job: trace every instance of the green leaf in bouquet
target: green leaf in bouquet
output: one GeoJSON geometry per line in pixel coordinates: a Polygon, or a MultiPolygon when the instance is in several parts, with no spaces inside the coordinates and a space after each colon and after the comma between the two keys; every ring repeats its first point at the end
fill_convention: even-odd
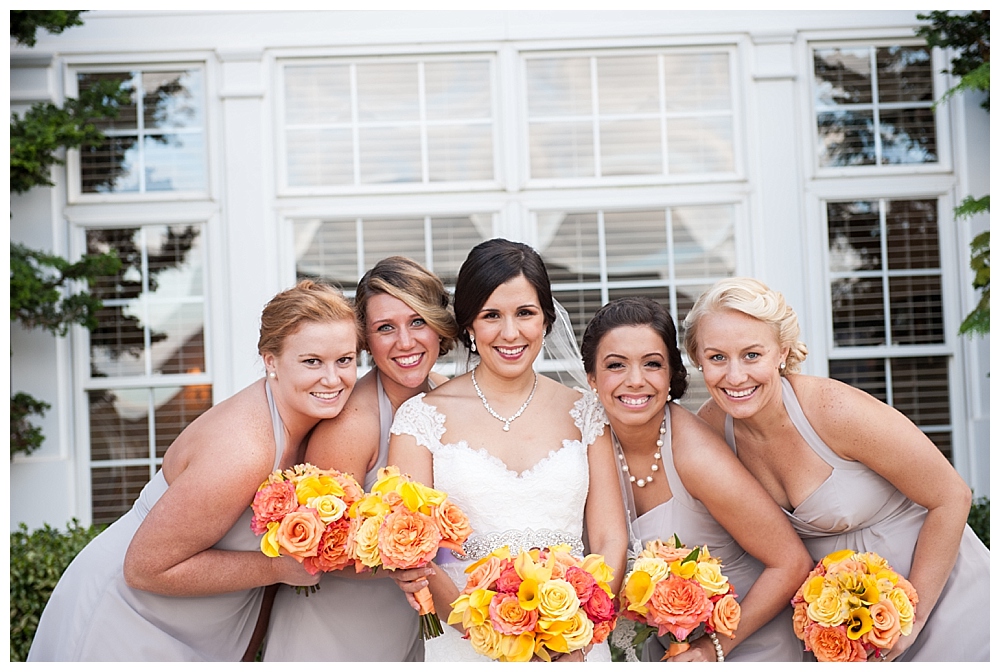
{"type": "Polygon", "coordinates": [[[695,547],[684,559],[681,564],[691,561],[697,561],[700,554],[700,547],[695,547]]]}
{"type": "Polygon", "coordinates": [[[648,638],[658,632],[658,628],[653,626],[636,622],[634,626],[636,631],[635,635],[632,642],[634,647],[641,647],[648,638]]]}
{"type": "Polygon", "coordinates": [[[674,545],[675,543],[675,548],[681,548],[684,546],[683,545],[678,536],[675,532],[673,536],[674,545]]]}

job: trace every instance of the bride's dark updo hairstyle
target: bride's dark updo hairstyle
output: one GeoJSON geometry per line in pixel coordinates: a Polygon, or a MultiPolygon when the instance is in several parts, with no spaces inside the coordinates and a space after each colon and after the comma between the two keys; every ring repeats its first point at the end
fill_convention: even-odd
{"type": "Polygon", "coordinates": [[[666,347],[667,360],[670,370],[670,394],[673,400],[679,400],[685,393],[688,386],[688,374],[682,360],[681,352],[678,345],[675,323],[667,310],[659,303],[645,296],[631,296],[613,300],[598,310],[587,326],[582,340],[581,351],[585,370],[590,376],[596,372],[596,357],[601,340],[611,331],[619,327],[627,326],[648,327],[661,337],[666,347]]]}
{"type": "Polygon", "coordinates": [[[525,277],[535,290],[544,318],[546,335],[548,334],[556,319],[549,278],[543,260],[534,249],[523,243],[497,238],[482,242],[472,249],[459,270],[454,291],[454,310],[459,329],[458,337],[467,349],[472,344],[467,331],[492,293],[501,285],[521,275],[525,277]]]}

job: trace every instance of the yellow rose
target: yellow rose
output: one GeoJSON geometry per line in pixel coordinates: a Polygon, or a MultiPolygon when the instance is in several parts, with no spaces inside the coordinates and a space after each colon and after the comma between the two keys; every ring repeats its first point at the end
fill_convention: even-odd
{"type": "Polygon", "coordinates": [[[396,490],[401,479],[402,478],[398,467],[390,465],[379,470],[376,481],[372,488],[371,492],[379,495],[383,495],[396,490]]]}
{"type": "Polygon", "coordinates": [[[575,589],[570,583],[562,579],[551,579],[540,584],[538,592],[539,596],[539,617],[547,619],[567,619],[580,608],[580,602],[575,589]]]}
{"type": "Polygon", "coordinates": [[[694,577],[697,581],[705,590],[709,597],[724,594],[728,591],[729,586],[727,577],[722,575],[720,565],[710,562],[698,562],[696,566],[694,577]]]}
{"type": "Polygon", "coordinates": [[[500,648],[501,656],[500,660],[511,662],[526,662],[530,661],[534,653],[534,638],[531,633],[523,633],[517,636],[511,635],[501,635],[500,648]]]}
{"type": "Polygon", "coordinates": [[[322,495],[308,500],[306,506],[315,509],[324,524],[328,524],[341,518],[346,511],[346,503],[341,499],[333,495],[322,495]]]}
{"type": "Polygon", "coordinates": [[[608,584],[613,578],[614,571],[610,566],[606,564],[604,556],[597,554],[589,554],[583,559],[582,568],[594,576],[595,580],[599,583],[608,584]]]}
{"type": "Polygon", "coordinates": [[[658,558],[643,558],[639,557],[635,562],[633,566],[633,571],[641,571],[649,575],[651,581],[655,583],[661,580],[667,576],[670,570],[669,564],[663,560],[658,558]]]}
{"type": "Polygon", "coordinates": [[[280,524],[279,522],[269,522],[267,525],[267,530],[261,539],[260,545],[263,553],[269,557],[278,557],[280,553],[276,534],[280,524]]]}
{"type": "Polygon", "coordinates": [[[826,585],[825,577],[821,575],[816,575],[806,581],[805,585],[803,587],[803,598],[807,603],[811,603],[818,599],[822,591],[826,585]]]}
{"type": "Polygon", "coordinates": [[[502,654],[501,647],[502,636],[497,632],[488,624],[481,624],[468,628],[468,633],[470,642],[474,650],[480,654],[497,660],[502,654]]]}
{"type": "Polygon", "coordinates": [[[375,567],[381,564],[381,558],[378,546],[378,533],[384,519],[384,515],[376,515],[365,520],[361,524],[355,537],[355,544],[354,553],[358,560],[367,567],[375,567]]]}
{"type": "Polygon", "coordinates": [[[445,494],[441,491],[435,490],[417,482],[411,481],[405,481],[399,484],[397,490],[401,497],[405,506],[411,511],[419,511],[429,516],[431,507],[440,505],[446,498],[445,494]]]}
{"type": "Polygon", "coordinates": [[[589,644],[593,638],[594,630],[594,626],[586,614],[582,609],[576,612],[569,620],[569,626],[564,630],[562,634],[570,651],[574,651],[583,648],[589,644]]]}
{"type": "Polygon", "coordinates": [[[900,626],[900,632],[904,637],[911,633],[915,613],[913,606],[905,592],[900,588],[894,588],[888,593],[887,597],[895,607],[899,614],[900,626]]]}
{"type": "Polygon", "coordinates": [[[345,493],[340,485],[336,480],[329,476],[323,475],[310,475],[299,480],[296,484],[296,496],[300,505],[306,505],[309,500],[316,497],[328,495],[334,495],[339,497],[343,497],[345,493]]]}
{"type": "Polygon", "coordinates": [[[830,586],[825,586],[821,592],[818,598],[809,605],[807,613],[814,621],[827,626],[837,626],[844,622],[849,616],[849,609],[843,595],[837,588],[830,586]]]}

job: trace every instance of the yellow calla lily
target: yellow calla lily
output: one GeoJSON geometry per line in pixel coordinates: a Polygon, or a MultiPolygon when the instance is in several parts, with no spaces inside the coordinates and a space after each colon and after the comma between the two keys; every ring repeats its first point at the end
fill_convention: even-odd
{"type": "Polygon", "coordinates": [[[470,574],[494,557],[503,560],[510,559],[510,554],[509,547],[505,545],[494,550],[488,555],[472,563],[465,569],[465,573],[470,574]]]}
{"type": "Polygon", "coordinates": [[[368,494],[353,504],[350,509],[349,516],[353,518],[359,517],[368,518],[380,515],[387,515],[391,509],[387,505],[383,503],[381,496],[376,494],[368,494]]]}
{"type": "Polygon", "coordinates": [[[279,522],[269,522],[267,525],[267,530],[261,539],[260,546],[262,551],[266,556],[274,558],[280,555],[279,547],[276,536],[277,531],[279,526],[279,522]]]}
{"type": "Polygon", "coordinates": [[[848,619],[845,623],[849,639],[857,640],[872,629],[873,623],[869,610],[866,608],[860,608],[852,610],[848,619]]]}
{"type": "Polygon", "coordinates": [[[605,584],[610,583],[614,575],[614,571],[610,566],[606,564],[604,556],[599,554],[589,554],[583,559],[582,566],[583,569],[593,575],[596,581],[605,584]]]}
{"type": "Polygon", "coordinates": [[[524,580],[533,580],[537,582],[547,581],[551,578],[555,560],[554,554],[550,555],[548,560],[543,564],[538,562],[538,554],[532,556],[530,552],[521,551],[518,555],[514,562],[515,572],[524,580]]]}
{"type": "Polygon", "coordinates": [[[806,582],[806,583],[803,587],[803,599],[808,603],[814,602],[820,595],[825,584],[825,580],[824,576],[814,576],[806,582]]]}
{"type": "Polygon", "coordinates": [[[372,487],[372,493],[377,493],[380,495],[384,495],[396,490],[402,477],[398,467],[392,465],[379,469],[376,482],[372,487]]]}
{"type": "Polygon", "coordinates": [[[531,633],[523,633],[519,635],[504,635],[501,640],[500,650],[504,659],[510,662],[526,662],[530,661],[534,653],[534,638],[531,633]]]}
{"type": "Polygon", "coordinates": [[[832,565],[848,558],[856,553],[851,549],[843,549],[829,554],[822,559],[824,566],[828,568],[832,565]]]}
{"type": "Polygon", "coordinates": [[[624,595],[628,603],[628,610],[637,612],[647,603],[653,593],[656,584],[652,581],[652,577],[648,573],[641,571],[634,571],[629,575],[624,591],[624,595]]]}
{"type": "Polygon", "coordinates": [[[697,568],[697,563],[693,560],[685,562],[681,560],[676,560],[670,563],[670,573],[685,579],[689,579],[693,577],[697,568]]]}
{"type": "Polygon", "coordinates": [[[529,611],[537,609],[540,602],[539,582],[533,579],[523,579],[518,589],[518,598],[519,604],[524,611],[529,611]]]}

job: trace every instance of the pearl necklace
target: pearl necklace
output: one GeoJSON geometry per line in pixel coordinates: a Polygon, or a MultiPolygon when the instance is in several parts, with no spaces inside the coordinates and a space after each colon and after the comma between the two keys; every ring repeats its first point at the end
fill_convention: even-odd
{"type": "MultiPolygon", "coordinates": [[[[618,455],[621,465],[621,471],[629,476],[629,481],[641,488],[653,481],[653,473],[645,478],[637,478],[633,475],[629,474],[629,469],[625,457],[623,449],[618,455]]],[[[666,432],[666,414],[665,414],[659,430],[659,437],[656,442],[657,449],[653,456],[654,460],[650,470],[655,473],[659,470],[659,465],[655,462],[662,459],[660,450],[663,445],[663,436],[666,432]]]]}
{"type": "Polygon", "coordinates": [[[509,418],[505,418],[497,413],[490,405],[477,383],[475,373],[478,366],[471,371],[471,379],[476,392],[479,398],[482,402],[486,410],[496,419],[504,423],[503,431],[509,431],[511,422],[521,416],[532,400],[537,386],[537,382],[538,378],[537,373],[534,373],[534,383],[531,391],[528,397],[516,413],[509,418]]]}

